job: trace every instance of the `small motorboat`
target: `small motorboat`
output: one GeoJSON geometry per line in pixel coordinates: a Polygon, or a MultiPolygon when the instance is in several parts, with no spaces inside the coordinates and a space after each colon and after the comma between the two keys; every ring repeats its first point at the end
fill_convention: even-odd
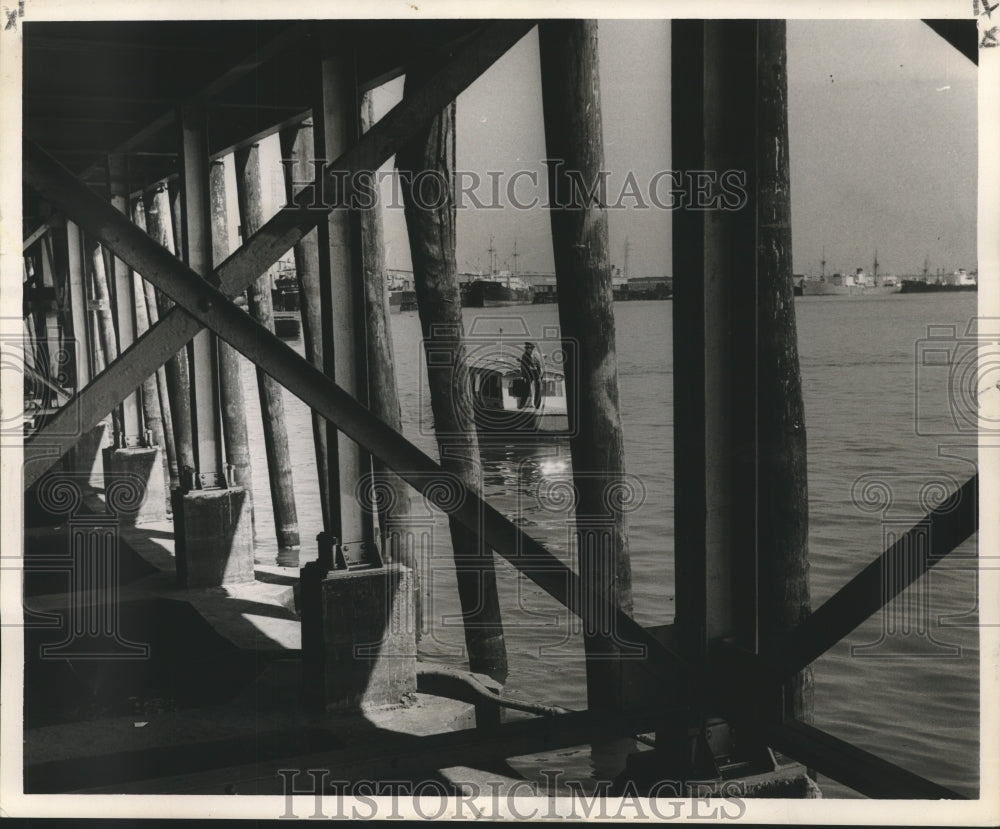
{"type": "Polygon", "coordinates": [[[565,377],[561,371],[545,368],[542,375],[539,401],[536,407],[536,390],[522,374],[518,358],[511,357],[475,361],[469,365],[469,372],[474,419],[481,439],[521,439],[533,436],[540,438],[567,436],[569,431],[565,377]]]}

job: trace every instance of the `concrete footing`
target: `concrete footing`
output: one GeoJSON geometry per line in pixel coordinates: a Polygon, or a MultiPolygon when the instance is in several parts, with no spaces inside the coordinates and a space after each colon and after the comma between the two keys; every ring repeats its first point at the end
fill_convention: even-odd
{"type": "Polygon", "coordinates": [[[776,764],[770,769],[723,777],[700,776],[696,779],[687,779],[655,750],[638,752],[629,756],[624,770],[612,786],[612,796],[620,796],[630,788],[643,796],[654,796],[752,798],[800,799],[821,799],[823,794],[803,764],[792,762],[776,764]]]}
{"type": "Polygon", "coordinates": [[[249,496],[243,487],[232,487],[225,489],[199,490],[183,493],[175,490],[173,494],[173,508],[178,580],[182,587],[209,587],[254,582],[253,542],[249,496]]]}
{"type": "Polygon", "coordinates": [[[88,484],[96,489],[104,486],[104,449],[108,444],[108,439],[110,428],[108,422],[102,422],[84,434],[71,451],[68,465],[80,476],[86,475],[88,484]]]}
{"type": "Polygon", "coordinates": [[[356,710],[363,707],[395,704],[416,691],[416,634],[411,569],[397,563],[365,570],[335,570],[327,572],[312,563],[303,568],[301,605],[304,691],[307,700],[330,711],[356,710]]]}
{"type": "Polygon", "coordinates": [[[165,520],[167,512],[166,505],[166,486],[160,447],[147,447],[109,448],[104,451],[105,491],[108,496],[108,509],[116,513],[122,523],[137,525],[165,520]],[[111,486],[116,482],[124,486],[125,498],[116,498],[111,486]]]}
{"type": "MultiPolygon", "coordinates": [[[[81,491],[86,489],[101,490],[105,485],[105,470],[104,451],[108,441],[110,429],[107,422],[102,422],[82,435],[76,445],[54,463],[49,459],[43,458],[35,463],[46,463],[47,469],[40,477],[40,481],[54,477],[67,482],[81,491]]],[[[32,527],[54,526],[63,523],[67,515],[56,505],[44,505],[38,499],[38,484],[24,491],[24,508],[25,526],[32,527]]]]}

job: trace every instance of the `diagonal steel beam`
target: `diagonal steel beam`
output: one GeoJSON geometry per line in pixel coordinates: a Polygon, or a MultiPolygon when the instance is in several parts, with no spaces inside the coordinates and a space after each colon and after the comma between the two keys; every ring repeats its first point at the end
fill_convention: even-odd
{"type": "Polygon", "coordinates": [[[937,34],[978,67],[979,32],[975,19],[924,19],[923,22],[937,34]]]}
{"type": "Polygon", "coordinates": [[[928,514],[798,626],[768,645],[761,655],[764,665],[786,676],[795,674],[847,635],[970,537],[977,530],[978,480],[977,474],[967,481],[940,506],[928,514]],[[921,545],[929,537],[931,546],[925,550],[921,545]]]}
{"type": "Polygon", "coordinates": [[[850,744],[826,732],[799,721],[791,721],[784,723],[765,727],[765,737],[771,747],[869,797],[883,799],[918,799],[929,800],[950,799],[965,800],[965,796],[850,744]]]}
{"type": "Polygon", "coordinates": [[[115,254],[171,298],[202,326],[208,327],[309,406],[460,523],[479,534],[488,545],[568,609],[586,620],[591,617],[612,620],[607,635],[620,643],[625,658],[644,659],[649,669],[665,680],[678,668],[677,656],[613,604],[599,589],[591,588],[545,548],[388,425],[384,423],[337,384],[228,299],[224,293],[190,269],[62,167],[35,148],[27,148],[24,164],[32,185],[43,189],[45,197],[81,224],[115,254]]]}
{"type": "MultiPolygon", "coordinates": [[[[118,403],[201,330],[202,325],[175,307],[79,394],[70,400],[48,423],[25,444],[25,487],[32,484],[118,403]]],[[[339,171],[377,170],[411,135],[478,78],[535,24],[525,21],[501,21],[486,26],[416,93],[400,102],[326,170],[327,193],[338,196],[338,205],[350,195],[334,183],[343,184],[339,171]]],[[[314,188],[306,187],[295,197],[295,208],[281,210],[222,264],[209,279],[227,295],[236,296],[328,215],[334,204],[312,206],[314,188]]],[[[73,187],[58,196],[69,200],[80,225],[100,239],[109,234],[112,249],[120,234],[131,241],[134,252],[141,251],[140,264],[129,262],[137,272],[154,282],[151,272],[176,269],[178,261],[165,250],[138,238],[142,230],[122,228],[117,216],[111,226],[97,216],[109,216],[105,210],[95,214],[82,207],[73,187]]],[[[44,195],[56,179],[46,173],[55,163],[40,149],[26,142],[23,163],[25,182],[44,195]]]]}
{"type": "Polygon", "coordinates": [[[62,217],[58,213],[54,213],[43,221],[23,242],[22,246],[22,250],[26,252],[30,248],[50,230],[62,221],[62,217]]]}

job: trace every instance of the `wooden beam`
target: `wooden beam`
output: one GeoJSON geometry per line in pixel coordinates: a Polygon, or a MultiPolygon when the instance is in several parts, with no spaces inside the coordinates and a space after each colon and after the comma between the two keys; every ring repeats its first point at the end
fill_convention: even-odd
{"type": "MultiPolygon", "coordinates": [[[[254,51],[222,73],[190,99],[190,103],[200,102],[204,103],[255,70],[268,61],[287,50],[303,39],[308,34],[308,26],[301,22],[293,25],[283,32],[269,41],[257,46],[254,51]]],[[[117,154],[125,153],[142,147],[150,138],[167,129],[175,122],[176,110],[171,108],[156,118],[145,127],[124,141],[112,151],[117,154]]],[[[93,166],[82,172],[81,177],[85,178],[95,170],[93,166]]]]}
{"type": "Polygon", "coordinates": [[[212,160],[218,160],[229,154],[260,143],[264,139],[283,130],[298,125],[312,116],[311,108],[289,112],[274,113],[263,119],[257,115],[240,117],[240,110],[220,112],[220,117],[214,122],[218,125],[211,136],[210,156],[212,160]]]}
{"type": "MultiPolygon", "coordinates": [[[[393,108],[345,154],[333,162],[327,178],[332,181],[333,171],[377,170],[419,127],[478,78],[534,25],[523,21],[505,21],[488,25],[422,88],[393,108]]],[[[104,384],[75,397],[25,445],[25,484],[30,485],[76,442],[77,427],[92,429],[122,397],[134,377],[137,385],[165,361],[162,349],[171,342],[177,351],[202,328],[189,319],[170,320],[175,314],[172,310],[158,324],[171,326],[172,331],[158,331],[157,324],[127,352],[129,358],[115,369],[109,368],[104,384]],[[39,462],[27,464],[34,454],[39,462]]],[[[305,187],[295,198],[296,209],[282,210],[216,269],[212,279],[231,297],[239,293],[317,225],[334,205],[313,205],[314,187],[305,187]]],[[[52,158],[29,143],[25,149],[24,173],[26,182],[36,189],[44,189],[55,180],[51,174],[52,158]]],[[[142,273],[171,264],[157,254],[136,269],[142,273]]],[[[80,218],[87,215],[74,197],[67,192],[80,218]]],[[[350,195],[340,191],[344,201],[350,195]]]]}
{"type": "MultiPolygon", "coordinates": [[[[69,217],[79,216],[86,228],[135,269],[143,273],[188,312],[195,324],[210,328],[358,444],[388,466],[433,503],[440,503],[443,479],[450,494],[445,508],[453,520],[480,534],[484,542],[563,605],[587,621],[592,613],[613,620],[621,640],[641,647],[647,668],[666,681],[678,667],[677,656],[601,594],[590,593],[586,584],[549,551],[409,441],[376,417],[342,388],[235,305],[211,281],[207,281],[178,260],[35,147],[27,145],[24,156],[24,169],[28,182],[69,217]]],[[[156,334],[156,327],[147,333],[146,339],[156,334]]],[[[34,445],[25,446],[26,459],[34,445]]],[[[165,337],[157,340],[161,348],[165,337]]]]}
{"type": "Polygon", "coordinates": [[[794,674],[824,653],[953,551],[978,529],[978,475],[969,479],[938,508],[929,513],[797,627],[765,644],[760,655],[768,667],[782,675],[794,674]],[[930,538],[930,549],[925,549],[924,542],[930,538]]]}

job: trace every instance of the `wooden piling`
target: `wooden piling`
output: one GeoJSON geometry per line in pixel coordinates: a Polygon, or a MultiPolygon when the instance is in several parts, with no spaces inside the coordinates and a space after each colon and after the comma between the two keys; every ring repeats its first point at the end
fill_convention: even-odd
{"type": "MultiPolygon", "coordinates": [[[[220,388],[220,398],[226,462],[234,484],[245,489],[252,505],[252,470],[247,432],[245,400],[241,377],[240,355],[224,341],[218,340],[218,365],[220,388]]],[[[228,217],[226,198],[224,165],[221,159],[211,163],[210,180],[212,219],[212,249],[213,265],[218,266],[230,254],[228,217]]]]}
{"type": "Polygon", "coordinates": [[[167,183],[167,193],[169,204],[174,251],[179,258],[186,261],[184,253],[187,249],[182,212],[182,191],[179,177],[173,177],[167,183]]]}
{"type": "MultiPolygon", "coordinates": [[[[480,492],[478,440],[471,416],[471,391],[468,382],[462,313],[455,257],[456,208],[453,190],[445,206],[433,207],[414,195],[413,176],[428,170],[453,189],[455,133],[455,103],[451,103],[397,153],[396,162],[400,175],[418,306],[427,361],[429,390],[442,467],[475,492],[480,492]]],[[[503,683],[508,676],[507,660],[492,551],[483,544],[479,534],[450,519],[450,529],[470,667],[472,671],[486,674],[503,683]]],[[[425,64],[407,69],[404,97],[419,88],[433,68],[425,64]]],[[[481,712],[477,712],[478,722],[487,722],[481,712]]]]}
{"type": "MultiPolygon", "coordinates": [[[[113,318],[117,337],[117,353],[124,353],[137,339],[134,315],[133,283],[131,269],[110,250],[105,249],[105,270],[111,290],[113,318]]],[[[141,386],[122,401],[123,446],[145,445],[145,426],[142,415],[141,386]]],[[[128,166],[125,156],[118,154],[109,154],[106,159],[108,192],[115,208],[124,214],[128,215],[128,166]]]]}
{"type": "MultiPolygon", "coordinates": [[[[171,490],[179,487],[179,477],[172,417],[166,377],[165,367],[161,366],[153,376],[156,394],[157,408],[161,421],[160,445],[164,448],[164,460],[166,476],[171,490]]],[[[135,294],[137,325],[141,315],[146,327],[137,331],[140,335],[159,320],[154,287],[137,273],[133,272],[135,283],[135,294]]],[[[137,198],[132,202],[131,213],[133,223],[145,231],[147,228],[143,198],[137,198]]]]}
{"type": "MultiPolygon", "coordinates": [[[[757,491],[758,551],[758,621],[760,638],[772,639],[794,628],[811,613],[808,577],[808,501],[805,422],[798,354],[792,271],[786,34],[785,20],[757,21],[757,139],[757,313],[758,479],[762,484],[757,491]]],[[[813,676],[809,667],[783,685],[783,716],[809,722],[813,718],[813,676]]]]}
{"type": "MultiPolygon", "coordinates": [[[[45,255],[51,263],[56,291],[57,311],[59,327],[59,344],[64,353],[72,353],[73,327],[71,279],[69,274],[68,237],[65,221],[52,227],[42,240],[45,250],[45,255]]],[[[75,360],[71,359],[62,361],[62,369],[66,377],[65,387],[75,387],[76,381],[75,360]]]]}
{"type": "MultiPolygon", "coordinates": [[[[402,432],[401,412],[395,373],[388,289],[385,271],[384,237],[381,210],[377,189],[377,177],[370,180],[371,191],[375,194],[374,204],[360,211],[362,255],[364,279],[369,401],[369,407],[374,414],[398,432],[402,432]]],[[[402,563],[413,571],[416,629],[419,637],[422,624],[422,613],[419,572],[416,551],[403,534],[409,514],[409,489],[403,480],[382,463],[373,458],[373,469],[385,498],[377,500],[380,526],[388,548],[384,553],[387,558],[402,563]]],[[[370,92],[363,95],[361,107],[361,128],[364,133],[374,124],[373,99],[370,92]]]]}
{"type": "Polygon", "coordinates": [[[35,287],[41,285],[48,289],[52,289],[55,295],[56,309],[46,309],[39,314],[41,342],[44,348],[48,376],[54,378],[60,374],[61,368],[57,353],[62,339],[62,330],[60,310],[65,293],[61,288],[53,252],[51,231],[41,238],[38,248],[36,274],[40,269],[41,279],[35,278],[35,287]]]}
{"type": "MultiPolygon", "coordinates": [[[[97,243],[90,243],[91,273],[98,335],[105,366],[114,361],[118,353],[104,253],[102,246],[97,243]]],[[[125,447],[125,438],[121,407],[116,405],[111,412],[115,448],[125,447]]]]}
{"type": "MultiPolygon", "coordinates": [[[[300,542],[281,386],[276,380],[258,368],[257,373],[269,480],[278,546],[284,549],[298,549],[300,542]]],[[[244,239],[248,238],[264,224],[258,146],[253,145],[237,150],[235,154],[238,203],[244,239]]],[[[265,273],[252,284],[248,291],[248,306],[251,316],[270,331],[274,332],[274,320],[269,273],[265,273]]]]}
{"type": "MultiPolygon", "coordinates": [[[[157,386],[156,374],[154,373],[144,380],[141,387],[143,422],[151,444],[163,448],[163,457],[166,458],[166,442],[157,386]]],[[[132,295],[137,337],[141,337],[150,328],[142,277],[133,271],[131,275],[133,287],[132,295]]],[[[165,462],[164,471],[169,473],[169,467],[165,462]]]]}
{"type": "MultiPolygon", "coordinates": [[[[180,351],[166,363],[166,377],[172,418],[180,488],[185,491],[192,487],[195,468],[187,348],[180,351]]],[[[171,215],[169,194],[166,185],[160,184],[146,195],[145,210],[147,231],[151,237],[173,254],[177,254],[171,215]]],[[[163,315],[174,305],[173,301],[160,291],[155,291],[158,315],[163,315]]]]}
{"type": "MultiPolygon", "coordinates": [[[[555,21],[539,23],[544,125],[547,157],[564,163],[549,165],[549,193],[555,206],[550,211],[562,339],[572,345],[566,365],[567,399],[575,402],[569,420],[574,433],[570,441],[574,481],[578,496],[576,510],[579,568],[584,596],[605,596],[627,614],[632,614],[631,572],[625,512],[615,508],[617,488],[626,486],[615,345],[615,331],[606,206],[598,193],[590,202],[573,185],[571,174],[578,173],[587,185],[599,179],[604,167],[596,21],[555,21]]],[[[585,619],[584,644],[587,661],[588,704],[592,708],[619,708],[625,703],[622,651],[609,618],[585,619]]]]}
{"type": "Polygon", "coordinates": [[[66,262],[68,291],[70,299],[70,319],[69,332],[72,339],[74,386],[77,394],[89,383],[92,376],[91,369],[88,328],[89,317],[87,310],[86,266],[83,260],[82,234],[78,226],[67,219],[66,228],[66,262]]]}
{"type": "MultiPolygon", "coordinates": [[[[294,258],[299,289],[300,318],[306,359],[322,371],[324,365],[322,311],[318,241],[318,232],[313,228],[294,247],[294,258]]],[[[311,161],[315,155],[312,122],[308,120],[280,132],[281,159],[294,161],[283,166],[287,204],[306,185],[298,182],[310,182],[316,174],[311,161]]],[[[311,414],[323,525],[325,532],[335,535],[331,522],[331,498],[327,427],[326,421],[313,410],[311,414]]]]}

